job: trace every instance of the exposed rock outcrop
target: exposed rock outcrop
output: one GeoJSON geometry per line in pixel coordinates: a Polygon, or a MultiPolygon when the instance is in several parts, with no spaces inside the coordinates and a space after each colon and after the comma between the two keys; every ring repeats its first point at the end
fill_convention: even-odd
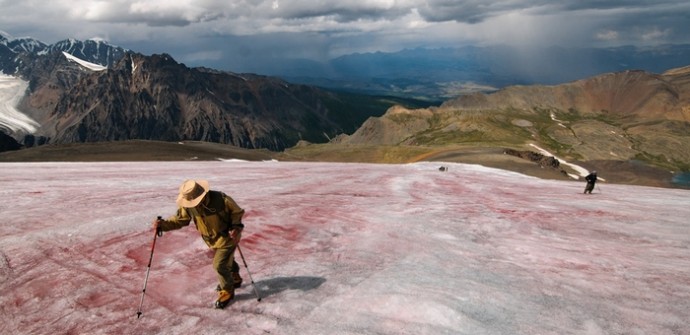
{"type": "Polygon", "coordinates": [[[0,132],[0,152],[8,151],[17,150],[21,148],[21,146],[15,139],[8,135],[7,135],[1,131],[0,132]]]}
{"type": "Polygon", "coordinates": [[[567,172],[560,167],[560,162],[555,157],[551,156],[546,156],[540,153],[535,152],[531,151],[523,151],[512,149],[505,149],[504,154],[512,155],[535,163],[539,165],[540,167],[558,170],[563,175],[567,176],[567,172]]]}

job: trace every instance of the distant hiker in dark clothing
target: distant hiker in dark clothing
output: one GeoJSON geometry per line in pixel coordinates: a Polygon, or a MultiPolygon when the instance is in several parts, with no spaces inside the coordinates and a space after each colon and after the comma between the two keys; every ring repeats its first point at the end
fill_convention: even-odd
{"type": "Polygon", "coordinates": [[[231,197],[222,192],[210,190],[208,181],[202,180],[187,180],[179,187],[179,194],[176,201],[178,208],[176,214],[164,220],[158,219],[153,222],[154,229],[158,231],[168,231],[178,229],[188,225],[193,220],[196,227],[207,246],[215,251],[213,266],[218,276],[219,284],[217,288],[219,295],[215,308],[224,308],[234,297],[234,289],[241,286],[242,280],[239,274],[239,266],[234,259],[234,253],[240,240],[243,227],[242,220],[244,212],[231,197]]]}
{"type": "Polygon", "coordinates": [[[595,186],[596,180],[597,182],[597,172],[593,170],[590,174],[585,177],[585,180],[588,182],[584,191],[584,194],[588,194],[587,193],[591,194],[595,186]]]}

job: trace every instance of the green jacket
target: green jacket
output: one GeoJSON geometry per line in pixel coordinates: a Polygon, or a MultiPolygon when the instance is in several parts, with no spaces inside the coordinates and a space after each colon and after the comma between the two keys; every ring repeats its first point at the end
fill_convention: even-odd
{"type": "Polygon", "coordinates": [[[168,218],[159,224],[159,228],[163,231],[167,231],[179,229],[190,224],[191,220],[194,220],[195,225],[206,244],[211,248],[215,249],[228,248],[233,246],[232,241],[228,236],[230,230],[243,228],[242,219],[244,212],[231,197],[222,192],[210,190],[200,204],[193,208],[189,208],[179,207],[176,214],[168,218]]]}

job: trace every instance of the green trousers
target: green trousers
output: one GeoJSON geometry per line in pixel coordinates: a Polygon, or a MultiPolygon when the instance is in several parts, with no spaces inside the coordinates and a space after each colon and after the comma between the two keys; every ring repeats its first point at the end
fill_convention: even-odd
{"type": "Polygon", "coordinates": [[[215,249],[215,253],[213,261],[213,266],[218,275],[219,285],[221,289],[231,292],[234,290],[233,285],[233,278],[232,273],[239,273],[239,264],[234,259],[234,253],[236,248],[234,246],[230,248],[215,249]]]}

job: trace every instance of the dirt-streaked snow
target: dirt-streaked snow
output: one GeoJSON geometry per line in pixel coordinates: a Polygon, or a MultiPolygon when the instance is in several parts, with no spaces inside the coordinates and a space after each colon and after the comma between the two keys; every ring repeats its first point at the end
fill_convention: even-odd
{"type": "Polygon", "coordinates": [[[5,128],[14,131],[18,131],[28,133],[34,133],[39,126],[38,122],[32,119],[28,116],[18,111],[16,107],[20,100],[23,96],[28,86],[28,82],[15,77],[5,75],[0,72],[0,128],[5,128]]]}
{"type": "Polygon", "coordinates": [[[584,182],[544,180],[474,165],[445,164],[450,170],[441,173],[438,162],[401,165],[219,161],[209,162],[75,163],[0,163],[0,334],[491,334],[690,334],[690,191],[600,183],[594,195],[583,195],[584,182]],[[149,222],[158,215],[172,215],[178,185],[186,178],[208,178],[212,188],[229,193],[247,211],[242,249],[263,301],[257,301],[244,266],[241,271],[245,281],[234,303],[224,310],[213,310],[215,280],[209,252],[192,226],[165,234],[157,240],[141,318],[137,316],[153,235],[149,222]]]}

